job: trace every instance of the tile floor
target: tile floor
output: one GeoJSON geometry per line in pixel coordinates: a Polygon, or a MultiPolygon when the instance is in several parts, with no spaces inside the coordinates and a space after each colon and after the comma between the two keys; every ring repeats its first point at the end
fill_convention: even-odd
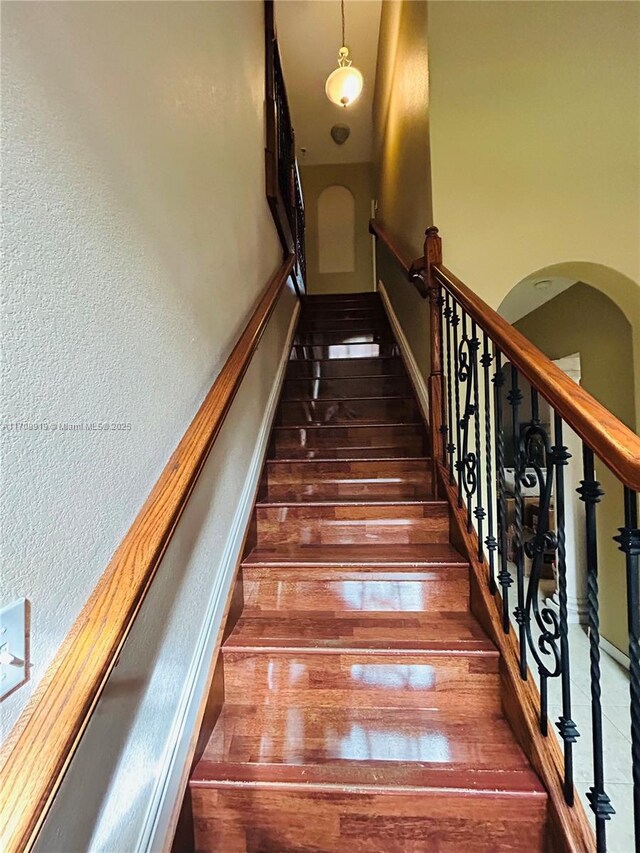
{"type": "MultiPolygon", "coordinates": [[[[605,787],[616,813],[607,824],[607,853],[634,853],[633,822],[633,794],[631,760],[630,712],[629,672],[601,649],[601,670],[605,787]]],[[[577,725],[580,736],[574,747],[574,783],[582,798],[587,814],[592,818],[592,812],[585,795],[593,780],[589,640],[584,626],[569,625],[570,669],[572,692],[572,716],[577,725]]],[[[549,728],[557,732],[555,724],[561,714],[562,704],[560,678],[549,679],[549,728]]],[[[539,676],[529,660],[535,679],[539,676]]],[[[549,591],[541,589],[541,596],[549,591]]]]}

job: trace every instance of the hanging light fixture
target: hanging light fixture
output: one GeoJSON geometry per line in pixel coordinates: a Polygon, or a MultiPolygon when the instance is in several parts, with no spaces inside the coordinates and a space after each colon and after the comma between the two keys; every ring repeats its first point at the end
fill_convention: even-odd
{"type": "Polygon", "coordinates": [[[339,106],[346,107],[352,104],[361,94],[363,86],[363,77],[360,71],[352,65],[352,61],[349,57],[349,51],[345,44],[345,23],[344,0],[341,0],[342,30],[342,46],[339,51],[338,66],[328,77],[325,86],[325,92],[329,100],[339,106]]]}

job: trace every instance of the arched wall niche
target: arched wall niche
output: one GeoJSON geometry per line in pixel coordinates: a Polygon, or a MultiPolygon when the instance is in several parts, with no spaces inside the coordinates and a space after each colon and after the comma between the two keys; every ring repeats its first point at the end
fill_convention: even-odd
{"type": "Polygon", "coordinates": [[[355,196],[345,185],[334,184],[327,187],[320,193],[317,204],[318,252],[318,270],[320,274],[335,273],[350,273],[355,271],[356,265],[355,236],[355,196]]]}
{"type": "MultiPolygon", "coordinates": [[[[542,268],[519,282],[505,297],[499,311],[550,358],[556,360],[576,353],[580,355],[580,384],[636,433],[639,426],[640,366],[639,349],[640,327],[640,288],[631,280],[611,269],[593,264],[566,263],[542,268]],[[550,282],[541,288],[534,288],[539,281],[550,282]]],[[[626,587],[624,559],[613,538],[623,522],[623,489],[618,480],[601,461],[596,459],[596,475],[605,494],[598,506],[598,524],[597,531],[600,573],[600,606],[602,637],[628,655],[625,620],[620,618],[626,607],[626,587]]],[[[572,497],[571,511],[579,518],[582,507],[574,488],[567,492],[567,501],[572,497]]],[[[569,464],[577,467],[575,480],[581,477],[581,442],[577,440],[577,450],[569,464]]]]}
{"type": "MultiPolygon", "coordinates": [[[[625,339],[630,341],[628,352],[628,369],[617,378],[629,390],[626,403],[621,406],[612,405],[605,399],[600,400],[637,433],[640,428],[640,284],[614,269],[603,265],[588,262],[568,261],[543,267],[529,274],[512,287],[502,300],[497,311],[527,335],[524,325],[531,331],[535,315],[548,318],[547,347],[551,345],[551,328],[556,329],[553,352],[557,353],[561,342],[565,342],[565,352],[551,356],[537,340],[533,341],[550,357],[557,358],[578,350],[569,348],[569,339],[579,334],[581,329],[589,328],[604,358],[608,350],[603,345],[607,336],[613,345],[618,345],[609,332],[613,326],[619,326],[625,339]],[[597,303],[597,293],[601,296],[604,315],[589,315],[585,310],[584,302],[577,299],[581,291],[572,289],[578,284],[590,290],[583,291],[590,306],[597,303]],[[557,313],[550,311],[540,313],[545,305],[553,304],[564,309],[573,299],[573,311],[563,313],[562,330],[558,328],[560,324],[557,313]],[[536,289],[536,282],[549,281],[549,286],[536,289]],[[631,413],[627,410],[629,402],[633,407],[631,413]],[[567,291],[570,297],[562,297],[567,291]]],[[[589,386],[590,380],[588,371],[585,388],[598,396],[589,386]]],[[[592,346],[585,344],[584,356],[592,346]]]]}

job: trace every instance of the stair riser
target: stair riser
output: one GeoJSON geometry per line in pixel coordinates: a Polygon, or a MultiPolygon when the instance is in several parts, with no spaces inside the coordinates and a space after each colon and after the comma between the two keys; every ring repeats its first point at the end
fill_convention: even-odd
{"type": "Polygon", "coordinates": [[[381,321],[388,321],[387,315],[382,307],[373,305],[369,307],[349,307],[333,309],[316,308],[306,309],[303,312],[300,319],[300,323],[307,325],[318,323],[328,323],[336,321],[347,322],[350,320],[360,321],[364,320],[381,321]]]}
{"type": "Polygon", "coordinates": [[[302,317],[298,326],[298,333],[321,332],[343,330],[383,331],[389,333],[390,327],[386,316],[382,313],[354,316],[348,313],[343,316],[332,314],[325,317],[302,317]]]}
{"type": "Polygon", "coordinates": [[[293,360],[288,364],[286,379],[315,378],[329,379],[342,378],[350,378],[360,376],[391,375],[406,376],[404,365],[400,358],[368,358],[354,359],[337,359],[325,361],[301,360],[293,360]]]}
{"type": "Polygon", "coordinates": [[[479,712],[500,713],[498,655],[478,654],[408,654],[404,651],[393,654],[348,652],[308,653],[284,652],[278,655],[248,651],[229,651],[224,650],[225,702],[267,704],[282,706],[309,705],[315,706],[356,705],[360,707],[374,707],[458,709],[462,707],[479,712]]]}
{"type": "Polygon", "coordinates": [[[392,335],[389,327],[371,331],[370,325],[363,329],[352,328],[348,329],[338,329],[315,332],[297,332],[294,341],[294,345],[311,345],[315,346],[330,345],[339,345],[368,344],[381,342],[392,343],[392,335]]]}
{"type": "Polygon", "coordinates": [[[280,405],[277,418],[279,425],[324,424],[346,424],[354,422],[369,423],[394,423],[398,422],[419,423],[420,415],[416,401],[412,398],[375,398],[367,399],[304,401],[283,401],[280,405]]]}
{"type": "Polygon", "coordinates": [[[413,853],[420,851],[451,853],[468,850],[477,853],[494,853],[501,851],[540,853],[545,849],[544,838],[546,804],[542,798],[446,792],[385,791],[381,793],[277,790],[252,786],[250,790],[192,786],[192,796],[196,851],[235,853],[345,853],[348,849],[358,853],[413,853]]]}
{"type": "Polygon", "coordinates": [[[363,578],[333,580],[329,579],[307,580],[298,580],[275,577],[271,579],[251,580],[244,576],[243,585],[245,608],[250,611],[259,610],[350,612],[435,612],[439,611],[460,612],[468,609],[469,583],[465,573],[451,571],[448,578],[445,572],[437,573],[427,580],[400,580],[394,579],[376,580],[376,574],[371,574],[363,578]]]}
{"type": "Polygon", "coordinates": [[[256,510],[258,547],[267,547],[294,544],[314,545],[361,544],[412,544],[445,543],[449,542],[449,515],[447,506],[441,504],[384,506],[370,505],[336,505],[325,506],[282,506],[270,507],[258,506],[256,510]]]}
{"type": "Polygon", "coordinates": [[[421,424],[409,425],[400,424],[389,426],[351,426],[347,425],[328,428],[320,427],[293,427],[275,430],[275,446],[277,450],[293,448],[307,449],[342,446],[367,447],[391,447],[416,443],[422,451],[424,440],[424,432],[421,424]]]}
{"type": "Polygon", "coordinates": [[[356,461],[350,462],[269,463],[267,471],[267,497],[269,501],[338,499],[359,498],[382,499],[386,496],[400,500],[429,499],[432,495],[430,462],[414,460],[384,461],[356,461]]]}
{"type": "Polygon", "coordinates": [[[341,341],[327,344],[308,342],[295,342],[292,349],[291,359],[330,359],[379,358],[400,357],[400,351],[397,344],[389,341],[376,343],[353,343],[345,344],[341,341]]]}
{"type": "Polygon", "coordinates": [[[316,379],[286,380],[283,387],[282,399],[286,400],[301,399],[334,399],[339,398],[348,399],[359,396],[370,397],[379,397],[387,395],[411,395],[412,387],[407,377],[395,376],[393,377],[364,377],[341,379],[316,379]]]}

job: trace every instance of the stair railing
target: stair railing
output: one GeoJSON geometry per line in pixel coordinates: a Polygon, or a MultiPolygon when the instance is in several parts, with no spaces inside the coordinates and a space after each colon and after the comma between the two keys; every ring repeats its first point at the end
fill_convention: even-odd
{"type": "Polygon", "coordinates": [[[559,680],[563,707],[556,724],[562,747],[562,794],[568,807],[574,807],[574,747],[579,748],[579,730],[573,719],[568,620],[566,518],[568,503],[566,468],[571,457],[566,442],[566,426],[578,435],[582,446],[582,478],[577,493],[585,507],[586,581],[592,735],[593,783],[586,795],[593,813],[597,853],[605,853],[607,823],[615,812],[605,781],[598,573],[602,558],[598,535],[599,505],[604,494],[595,472],[602,463],[615,476],[624,508],[614,540],[626,563],[626,612],[630,668],[631,746],[635,849],[640,851],[640,596],[639,573],[640,541],[637,494],[640,489],[640,439],[444,266],[437,227],[427,229],[423,257],[411,263],[382,225],[372,220],[370,229],[430,304],[431,369],[429,379],[430,420],[432,457],[443,482],[451,487],[468,532],[473,534],[485,584],[501,611],[502,632],[510,634],[513,614],[518,641],[517,652],[519,675],[524,682],[530,677],[529,665],[536,667],[540,684],[536,712],[540,734],[548,736],[548,687],[553,679],[559,680]],[[539,590],[545,559],[551,553],[555,557],[558,603],[540,602],[539,590]],[[533,536],[525,539],[524,494],[531,489],[538,500],[538,514],[533,536]],[[513,459],[513,496],[507,494],[506,457],[513,459]],[[540,412],[543,400],[551,407],[548,424],[540,412]],[[507,499],[514,505],[512,526],[507,515],[507,499]],[[528,583],[524,563],[531,562],[528,583]]]}
{"type": "Polygon", "coordinates": [[[275,26],[273,0],[265,0],[264,7],[265,12],[266,112],[266,138],[265,159],[266,195],[282,246],[284,255],[294,254],[296,258],[294,281],[298,296],[305,292],[306,269],[304,247],[304,204],[296,153],[294,133],[275,26]]]}

